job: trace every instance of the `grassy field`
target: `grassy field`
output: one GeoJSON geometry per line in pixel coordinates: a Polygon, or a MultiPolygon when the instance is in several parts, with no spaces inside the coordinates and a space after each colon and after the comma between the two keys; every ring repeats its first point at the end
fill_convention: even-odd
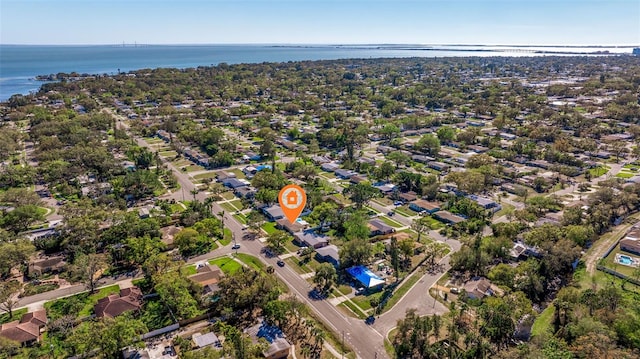
{"type": "Polygon", "coordinates": [[[173,203],[175,204],[171,204],[170,206],[172,213],[180,213],[184,211],[185,211],[186,208],[182,205],[178,203],[173,203]]]}
{"type": "Polygon", "coordinates": [[[276,223],[274,222],[266,222],[261,228],[268,234],[274,233],[277,229],[275,227],[276,223]]]}
{"type": "Polygon", "coordinates": [[[223,238],[219,241],[222,246],[226,246],[226,245],[230,244],[230,243],[232,239],[232,233],[230,229],[226,228],[224,230],[223,238]]]}
{"type": "Polygon", "coordinates": [[[239,199],[235,199],[237,200],[231,200],[233,201],[229,202],[232,206],[236,208],[236,210],[242,210],[244,207],[241,200],[239,199]]]}
{"type": "Polygon", "coordinates": [[[209,264],[215,265],[219,267],[226,275],[231,275],[237,271],[241,268],[241,264],[237,262],[237,261],[230,257],[224,256],[226,257],[222,257],[209,260],[209,264]]]}
{"type": "Polygon", "coordinates": [[[190,172],[201,171],[205,170],[205,168],[201,166],[195,164],[191,164],[187,166],[182,168],[181,170],[187,169],[186,170],[186,172],[190,172]]]}
{"type": "Polygon", "coordinates": [[[350,294],[352,292],[352,288],[350,286],[346,285],[339,285],[336,289],[336,290],[339,294],[346,295],[350,294]]]}
{"type": "Polygon", "coordinates": [[[378,219],[382,221],[388,225],[392,227],[397,228],[403,227],[404,226],[400,223],[393,220],[392,219],[385,216],[381,216],[376,219],[378,219]]]}
{"type": "Polygon", "coordinates": [[[247,224],[247,220],[245,216],[241,214],[234,214],[233,217],[237,220],[243,224],[247,224]]]}
{"type": "Polygon", "coordinates": [[[89,296],[83,309],[78,313],[78,317],[90,316],[93,311],[93,307],[97,304],[98,300],[106,297],[112,294],[119,293],[120,290],[119,285],[113,285],[111,286],[105,287],[101,289],[97,292],[89,296]]]}
{"type": "Polygon", "coordinates": [[[508,213],[513,211],[516,208],[512,205],[507,203],[502,203],[501,205],[502,209],[495,213],[494,212],[493,218],[497,218],[502,216],[508,213]]]}
{"type": "Polygon", "coordinates": [[[120,289],[118,285],[112,285],[101,289],[91,295],[87,292],[82,293],[72,296],[48,302],[44,304],[44,306],[50,319],[54,320],[66,315],[72,315],[78,318],[86,317],[92,314],[94,305],[98,302],[98,300],[112,294],[118,293],[120,289]]]}
{"type": "Polygon", "coordinates": [[[361,310],[357,305],[350,301],[345,301],[340,304],[339,303],[339,307],[345,308],[347,313],[351,313],[360,319],[365,319],[367,316],[367,314],[361,311],[361,310]]]}
{"type": "Polygon", "coordinates": [[[387,206],[393,204],[393,201],[390,199],[386,197],[380,197],[382,198],[378,198],[371,200],[383,206],[387,206]]]}
{"type": "Polygon", "coordinates": [[[410,209],[409,208],[409,207],[405,205],[396,208],[395,211],[396,212],[403,215],[407,217],[410,217],[418,215],[418,213],[410,209]]]}
{"type": "Polygon", "coordinates": [[[375,293],[370,295],[364,296],[362,295],[358,295],[350,299],[365,313],[368,311],[373,308],[372,307],[370,301],[372,297],[380,297],[381,293],[379,292],[380,293],[375,293]]]}
{"type": "Polygon", "coordinates": [[[616,174],[615,177],[626,179],[630,178],[636,175],[634,173],[624,172],[620,172],[616,174]]]}
{"type": "Polygon", "coordinates": [[[321,172],[320,170],[319,175],[328,179],[332,179],[336,178],[335,174],[330,172],[322,171],[321,172]]]}
{"type": "Polygon", "coordinates": [[[531,333],[532,337],[539,336],[546,333],[551,333],[551,329],[552,321],[554,316],[555,308],[553,305],[549,305],[536,319],[532,327],[531,333]]]}
{"type": "Polygon", "coordinates": [[[298,258],[293,256],[285,259],[284,261],[299,274],[304,274],[313,272],[313,270],[305,266],[302,266],[298,263],[300,262],[298,258]]]}
{"type": "Polygon", "coordinates": [[[441,222],[430,216],[423,216],[424,219],[429,225],[432,230],[436,230],[446,227],[444,226],[446,225],[441,222]]]}
{"type": "Polygon", "coordinates": [[[192,275],[197,273],[197,270],[194,263],[193,265],[189,265],[181,268],[181,272],[183,272],[186,276],[192,275]]]}
{"type": "Polygon", "coordinates": [[[263,263],[257,258],[253,256],[243,253],[239,253],[235,256],[245,264],[254,269],[260,271],[264,271],[266,268],[265,264],[263,263]]]}
{"type": "Polygon", "coordinates": [[[208,172],[206,173],[202,173],[194,176],[193,175],[194,179],[198,179],[215,178],[216,177],[216,173],[214,172],[208,172]]]}
{"type": "Polygon", "coordinates": [[[599,166],[588,170],[591,176],[595,178],[601,176],[605,174],[609,171],[610,167],[606,166],[599,166]]]}
{"type": "Polygon", "coordinates": [[[191,162],[185,159],[178,159],[170,162],[175,165],[177,167],[181,167],[186,166],[190,164],[191,164],[191,162]]]}
{"type": "Polygon", "coordinates": [[[13,311],[13,317],[9,319],[9,314],[7,313],[0,314],[0,324],[2,324],[15,320],[20,320],[21,316],[27,313],[28,308],[21,308],[23,309],[18,309],[13,311]]]}
{"type": "Polygon", "coordinates": [[[175,151],[171,150],[167,151],[165,151],[159,152],[159,155],[163,157],[174,157],[178,155],[179,154],[175,151]]]}
{"type": "Polygon", "coordinates": [[[226,200],[232,200],[236,197],[235,196],[233,192],[225,192],[221,194],[222,198],[224,198],[226,200]]]}
{"type": "Polygon", "coordinates": [[[420,273],[416,273],[413,275],[403,283],[402,283],[398,289],[394,291],[393,295],[388,300],[384,308],[383,307],[383,312],[384,312],[394,307],[401,298],[415,285],[422,276],[420,273]]]}
{"type": "Polygon", "coordinates": [[[238,209],[231,204],[230,202],[226,202],[224,203],[220,203],[220,206],[227,212],[228,212],[232,213],[237,211],[238,209]]]}
{"type": "Polygon", "coordinates": [[[246,179],[246,177],[244,173],[239,169],[236,168],[229,171],[228,172],[236,174],[236,178],[239,179],[246,179]]]}

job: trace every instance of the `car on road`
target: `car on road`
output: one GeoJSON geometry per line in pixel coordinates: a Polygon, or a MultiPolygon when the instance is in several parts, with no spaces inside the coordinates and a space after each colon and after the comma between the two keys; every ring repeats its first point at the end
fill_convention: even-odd
{"type": "Polygon", "coordinates": [[[232,247],[233,250],[236,250],[240,248],[240,244],[234,244],[232,247]]]}
{"type": "Polygon", "coordinates": [[[393,211],[391,211],[386,214],[389,216],[394,216],[395,214],[395,212],[393,211]]]}
{"type": "Polygon", "coordinates": [[[280,260],[278,260],[277,263],[278,266],[283,267],[284,267],[285,263],[284,261],[280,260]]]}
{"type": "Polygon", "coordinates": [[[403,205],[403,202],[401,201],[395,201],[394,204],[395,206],[399,206],[403,205]]]}
{"type": "Polygon", "coordinates": [[[368,325],[372,325],[375,321],[375,317],[372,315],[370,316],[365,319],[365,323],[368,325]]]}

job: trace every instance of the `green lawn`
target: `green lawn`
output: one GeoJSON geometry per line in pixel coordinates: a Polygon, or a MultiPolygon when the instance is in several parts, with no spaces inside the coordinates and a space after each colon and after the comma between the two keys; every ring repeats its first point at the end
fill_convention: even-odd
{"type": "Polygon", "coordinates": [[[222,246],[226,246],[226,245],[230,244],[230,243],[232,239],[232,233],[230,229],[226,228],[225,227],[223,238],[219,241],[222,246]]]}
{"type": "Polygon", "coordinates": [[[235,206],[236,210],[240,210],[244,209],[244,207],[241,200],[239,199],[237,199],[230,202],[228,203],[231,204],[234,208],[235,206]]]}
{"type": "Polygon", "coordinates": [[[387,206],[393,204],[393,201],[390,199],[386,197],[380,197],[382,198],[377,198],[372,200],[372,201],[384,206],[387,206]]]}
{"type": "Polygon", "coordinates": [[[237,211],[238,209],[231,204],[231,202],[225,202],[223,203],[219,203],[220,206],[227,212],[232,213],[237,211]]]}
{"type": "Polygon", "coordinates": [[[597,177],[601,176],[605,174],[609,171],[610,167],[606,166],[599,166],[588,170],[592,177],[597,177]]]}
{"type": "Polygon", "coordinates": [[[175,151],[171,150],[167,151],[163,151],[159,152],[159,155],[163,157],[174,157],[178,155],[179,154],[175,151]]]}
{"type": "Polygon", "coordinates": [[[233,192],[229,191],[230,192],[225,192],[221,194],[221,197],[226,200],[234,200],[232,199],[236,198],[233,192]]]}
{"type": "Polygon", "coordinates": [[[98,300],[111,294],[118,293],[120,289],[118,285],[114,285],[100,289],[91,295],[87,292],[77,294],[69,297],[47,302],[44,305],[48,315],[51,320],[54,320],[66,315],[72,315],[78,318],[86,317],[92,314],[94,305],[98,302],[98,300]]]}
{"type": "Polygon", "coordinates": [[[264,271],[266,268],[265,264],[263,263],[257,258],[253,256],[243,253],[239,253],[236,255],[236,259],[237,258],[245,264],[254,269],[260,271],[264,271]]]}
{"type": "Polygon", "coordinates": [[[275,228],[276,224],[275,222],[266,222],[261,228],[268,234],[274,233],[277,229],[275,228]]]}
{"type": "Polygon", "coordinates": [[[328,179],[332,179],[336,178],[335,174],[330,172],[322,171],[321,172],[320,170],[319,175],[328,179]]]}
{"type": "Polygon", "coordinates": [[[201,171],[205,170],[205,168],[201,166],[195,164],[191,164],[181,169],[182,170],[186,169],[186,172],[190,172],[201,171]]]}
{"type": "Polygon", "coordinates": [[[370,299],[374,297],[380,297],[381,293],[379,292],[380,293],[375,293],[367,296],[361,295],[354,296],[351,300],[364,312],[368,311],[368,310],[372,309],[370,302],[370,299]]]}
{"type": "Polygon", "coordinates": [[[623,265],[615,262],[615,258],[616,254],[621,254],[633,257],[638,258],[638,256],[620,250],[619,244],[601,263],[603,265],[608,268],[616,271],[627,276],[633,276],[633,272],[636,271],[634,267],[623,265]]]}
{"type": "Polygon", "coordinates": [[[239,179],[246,179],[246,177],[244,173],[239,169],[235,168],[237,169],[233,169],[229,171],[227,171],[236,174],[236,178],[239,179]]]}
{"type": "Polygon", "coordinates": [[[217,265],[226,275],[230,275],[234,273],[240,269],[242,265],[232,258],[224,256],[226,257],[222,257],[209,260],[208,262],[213,265],[217,265]]]}
{"type": "Polygon", "coordinates": [[[37,207],[37,209],[36,210],[39,215],[45,216],[51,211],[48,208],[44,207],[37,207]]]}
{"type": "Polygon", "coordinates": [[[354,315],[360,319],[365,319],[367,316],[357,305],[350,301],[345,301],[338,305],[341,307],[346,308],[349,313],[350,311],[354,315]]]}
{"type": "Polygon", "coordinates": [[[615,177],[626,179],[630,178],[636,175],[634,173],[624,172],[618,172],[615,177]]]}
{"type": "Polygon", "coordinates": [[[300,274],[304,274],[313,272],[314,271],[306,266],[301,266],[298,258],[294,256],[290,257],[289,257],[284,260],[287,264],[297,272],[300,274]]]}
{"type": "Polygon", "coordinates": [[[418,215],[418,213],[408,208],[409,207],[405,205],[396,208],[395,211],[396,212],[403,215],[407,217],[410,217],[418,215]]]}
{"type": "Polygon", "coordinates": [[[184,206],[178,203],[173,203],[175,204],[171,204],[170,206],[172,213],[180,213],[186,210],[184,206]]]}
{"type": "Polygon", "coordinates": [[[233,217],[237,220],[243,224],[247,224],[247,220],[245,216],[242,214],[234,214],[233,217]]]}
{"type": "Polygon", "coordinates": [[[376,219],[380,219],[381,220],[388,225],[392,227],[397,228],[403,227],[403,225],[385,216],[380,216],[376,219]]]}
{"type": "Polygon", "coordinates": [[[536,319],[532,327],[531,333],[532,337],[538,336],[547,333],[551,333],[552,320],[553,320],[555,309],[554,305],[549,305],[536,319]]]}
{"type": "Polygon", "coordinates": [[[350,286],[346,285],[340,285],[334,289],[338,292],[337,293],[344,295],[348,295],[352,292],[352,288],[350,286]]]}
{"type": "Polygon", "coordinates": [[[9,314],[7,313],[0,314],[0,324],[2,324],[15,320],[20,320],[21,316],[27,313],[28,308],[24,308],[20,309],[14,310],[12,314],[13,314],[12,318],[9,318],[9,314]]]}
{"type": "Polygon", "coordinates": [[[418,281],[422,277],[419,273],[415,273],[401,285],[398,289],[394,291],[393,295],[388,300],[384,308],[383,307],[383,312],[384,312],[392,308],[418,281]]]}
{"type": "MultiPolygon", "coordinates": [[[[289,252],[297,252],[301,247],[297,244],[295,243],[293,237],[290,241],[286,241],[283,245],[289,252]]],[[[312,256],[313,258],[313,255],[312,256]]]]}
{"type": "Polygon", "coordinates": [[[220,195],[221,196],[228,201],[230,201],[237,197],[236,196],[233,192],[225,192],[220,195]]]}
{"type": "Polygon", "coordinates": [[[206,172],[208,173],[204,173],[193,176],[195,180],[196,179],[216,178],[216,173],[214,172],[206,172]]]}
{"type": "Polygon", "coordinates": [[[506,214],[507,213],[511,212],[516,208],[512,205],[507,203],[502,203],[501,205],[502,209],[497,212],[494,213],[493,218],[498,218],[506,214]]]}
{"type": "Polygon", "coordinates": [[[181,268],[181,271],[185,274],[183,275],[189,276],[197,273],[197,270],[194,263],[191,265],[185,266],[181,268]]]}
{"type": "Polygon", "coordinates": [[[437,220],[429,215],[430,216],[425,216],[423,217],[424,219],[429,225],[431,229],[436,230],[440,229],[445,227],[445,224],[437,220]]]}
{"type": "Polygon", "coordinates": [[[113,285],[111,286],[105,287],[101,289],[97,292],[89,296],[83,309],[78,313],[78,317],[80,318],[91,315],[93,312],[93,307],[97,304],[98,300],[106,297],[112,294],[119,293],[120,289],[119,285],[113,285]]]}

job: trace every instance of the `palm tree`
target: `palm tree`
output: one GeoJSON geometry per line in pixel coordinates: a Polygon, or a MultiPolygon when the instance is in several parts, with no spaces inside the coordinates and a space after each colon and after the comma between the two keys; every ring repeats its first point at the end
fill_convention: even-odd
{"type": "Polygon", "coordinates": [[[195,188],[190,191],[191,195],[192,194],[194,202],[195,200],[196,202],[196,195],[198,194],[199,190],[196,188],[195,188]]]}
{"type": "Polygon", "coordinates": [[[212,197],[207,197],[204,202],[205,205],[205,207],[206,205],[210,212],[214,211],[213,210],[212,206],[215,201],[216,200],[212,197]]]}

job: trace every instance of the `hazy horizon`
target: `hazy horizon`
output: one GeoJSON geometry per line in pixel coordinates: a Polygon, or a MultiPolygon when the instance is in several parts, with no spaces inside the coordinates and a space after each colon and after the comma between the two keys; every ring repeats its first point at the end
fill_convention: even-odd
{"type": "Polygon", "coordinates": [[[316,45],[413,44],[543,46],[634,46],[640,44],[640,2],[633,0],[485,0],[340,0],[187,0],[181,1],[159,0],[55,0],[3,0],[0,4],[0,44],[33,45],[116,45],[121,43],[158,45],[267,44],[316,45]]]}
{"type": "Polygon", "coordinates": [[[71,44],[53,43],[49,44],[41,43],[0,43],[0,46],[124,46],[130,47],[137,46],[237,46],[280,46],[285,47],[289,46],[293,47],[298,46],[334,46],[338,47],[359,46],[415,46],[432,47],[445,46],[468,47],[551,47],[578,48],[628,48],[640,46],[640,43],[616,44],[523,44],[489,43],[293,43],[277,42],[269,43],[265,42],[261,43],[253,43],[249,42],[243,43],[226,43],[222,42],[216,43],[140,43],[136,42],[128,43],[75,43],[71,44]]]}

